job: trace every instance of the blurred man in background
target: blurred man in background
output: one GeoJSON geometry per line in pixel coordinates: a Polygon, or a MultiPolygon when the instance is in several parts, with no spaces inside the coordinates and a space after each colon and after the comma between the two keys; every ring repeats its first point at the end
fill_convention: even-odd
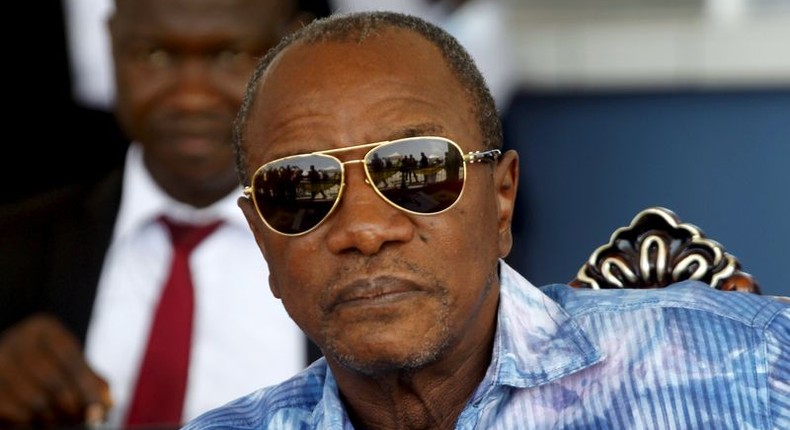
{"type": "MultiPolygon", "coordinates": [[[[276,382],[307,364],[306,340],[268,290],[255,243],[235,202],[239,190],[230,141],[232,122],[240,104],[246,81],[258,58],[284,35],[329,10],[318,1],[308,7],[291,0],[117,0],[109,24],[112,42],[116,88],[115,109],[120,126],[131,142],[123,166],[93,185],[84,183],[2,209],[0,216],[2,275],[0,302],[0,420],[3,427],[55,427],[106,417],[110,426],[176,425],[257,386],[276,382]],[[155,416],[155,409],[174,396],[138,396],[153,343],[161,320],[175,313],[165,311],[164,281],[172,278],[170,260],[190,269],[190,334],[157,343],[167,355],[175,355],[176,340],[189,338],[186,381],[177,409],[155,416]],[[170,246],[187,224],[213,227],[186,257],[170,246]]],[[[171,373],[166,371],[153,381],[167,383],[171,373]]]]}

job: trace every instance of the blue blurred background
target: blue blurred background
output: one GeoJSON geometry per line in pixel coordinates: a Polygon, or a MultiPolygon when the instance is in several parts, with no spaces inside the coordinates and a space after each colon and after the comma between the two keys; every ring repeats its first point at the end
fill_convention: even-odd
{"type": "Polygon", "coordinates": [[[608,241],[615,228],[626,226],[639,211],[649,206],[663,206],[672,210],[685,222],[696,224],[709,237],[718,241],[742,262],[743,270],[755,276],[765,294],[790,295],[790,259],[787,249],[790,233],[790,91],[780,90],[711,90],[569,94],[519,93],[505,119],[506,144],[520,153],[519,199],[516,214],[514,249],[508,260],[537,284],[571,280],[593,250],[608,241]]]}

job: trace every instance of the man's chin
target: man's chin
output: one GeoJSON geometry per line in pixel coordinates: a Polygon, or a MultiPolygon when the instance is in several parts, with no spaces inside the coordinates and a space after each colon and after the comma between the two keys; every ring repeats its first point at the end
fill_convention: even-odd
{"type": "Polygon", "coordinates": [[[391,372],[402,373],[420,369],[437,361],[447,349],[450,342],[446,330],[435,327],[428,331],[400,330],[396,333],[392,331],[379,332],[355,333],[353,329],[340,336],[333,334],[324,338],[334,340],[325,346],[325,353],[339,363],[350,370],[370,376],[381,376],[391,372]],[[414,333],[423,333],[419,337],[414,333]]]}
{"type": "Polygon", "coordinates": [[[183,136],[171,141],[171,149],[185,159],[210,159],[218,157],[226,157],[232,153],[231,146],[223,141],[219,141],[213,137],[199,136],[183,136]]]}
{"type": "Polygon", "coordinates": [[[417,351],[411,355],[405,355],[401,352],[398,356],[383,354],[377,354],[373,356],[351,354],[334,356],[335,360],[349,370],[371,377],[381,377],[390,374],[402,374],[416,371],[435,362],[439,356],[438,351],[432,350],[417,351]]]}

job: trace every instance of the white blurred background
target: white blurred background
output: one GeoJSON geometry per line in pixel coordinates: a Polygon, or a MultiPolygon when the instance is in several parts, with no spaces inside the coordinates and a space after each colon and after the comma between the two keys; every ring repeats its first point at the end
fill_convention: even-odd
{"type": "MultiPolygon", "coordinates": [[[[442,25],[458,37],[476,58],[498,100],[504,105],[515,87],[550,90],[563,89],[618,89],[723,86],[744,87],[790,85],[790,0],[483,0],[453,1],[403,0],[332,0],[333,7],[338,11],[389,9],[420,15],[442,25]]],[[[111,6],[111,0],[64,0],[65,10],[71,24],[67,28],[73,55],[74,88],[77,98],[93,106],[110,106],[113,100],[112,75],[107,38],[103,22],[111,6]]]]}

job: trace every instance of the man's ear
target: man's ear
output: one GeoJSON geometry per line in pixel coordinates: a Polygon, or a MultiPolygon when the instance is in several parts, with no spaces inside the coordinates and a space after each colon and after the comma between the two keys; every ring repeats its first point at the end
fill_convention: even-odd
{"type": "Polygon", "coordinates": [[[498,242],[500,257],[504,258],[508,255],[512,247],[513,241],[511,228],[518,186],[519,170],[518,155],[515,150],[508,150],[498,160],[495,168],[494,177],[494,182],[496,195],[498,206],[498,242]]]}
{"type": "Polygon", "coordinates": [[[265,257],[265,252],[262,238],[263,238],[261,222],[259,215],[255,209],[251,200],[243,196],[238,198],[237,204],[242,211],[254,236],[258,245],[265,257]]]}
{"type": "MultiPolygon", "coordinates": [[[[237,204],[242,211],[253,234],[257,244],[263,256],[265,261],[261,262],[263,264],[268,264],[267,252],[263,238],[263,229],[265,228],[251,200],[245,197],[239,197],[237,204]]],[[[275,278],[271,270],[269,272],[269,285],[273,295],[277,298],[280,299],[279,289],[275,278]]]]}

